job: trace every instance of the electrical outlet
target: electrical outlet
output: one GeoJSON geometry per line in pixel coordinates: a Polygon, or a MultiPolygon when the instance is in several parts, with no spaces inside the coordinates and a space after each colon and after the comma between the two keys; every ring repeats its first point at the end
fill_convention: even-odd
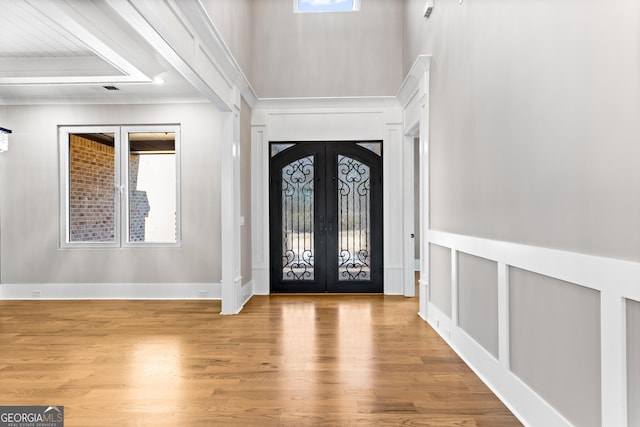
{"type": "Polygon", "coordinates": [[[41,296],[41,291],[39,290],[32,290],[32,297],[35,298],[40,298],[41,296]]]}
{"type": "Polygon", "coordinates": [[[205,290],[199,290],[198,293],[198,297],[201,298],[206,298],[207,296],[207,291],[205,290]]]}

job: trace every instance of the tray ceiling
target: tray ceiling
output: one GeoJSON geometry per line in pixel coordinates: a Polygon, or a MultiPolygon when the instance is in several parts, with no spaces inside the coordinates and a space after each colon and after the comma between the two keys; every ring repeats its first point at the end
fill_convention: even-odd
{"type": "Polygon", "coordinates": [[[63,102],[115,103],[174,102],[201,102],[205,100],[191,84],[156,52],[114,9],[111,1],[105,0],[88,1],[84,0],[9,0],[3,2],[3,24],[0,31],[0,104],[48,103],[63,102]],[[105,85],[116,85],[120,90],[115,93],[104,90],[105,85]],[[162,79],[162,86],[153,82],[162,79]]]}

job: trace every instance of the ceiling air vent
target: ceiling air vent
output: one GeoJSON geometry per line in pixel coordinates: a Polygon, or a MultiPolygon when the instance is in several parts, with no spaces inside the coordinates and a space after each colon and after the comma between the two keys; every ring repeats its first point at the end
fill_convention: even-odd
{"type": "Polygon", "coordinates": [[[111,91],[115,91],[119,90],[119,88],[115,86],[109,85],[107,86],[103,86],[104,89],[111,91]]]}

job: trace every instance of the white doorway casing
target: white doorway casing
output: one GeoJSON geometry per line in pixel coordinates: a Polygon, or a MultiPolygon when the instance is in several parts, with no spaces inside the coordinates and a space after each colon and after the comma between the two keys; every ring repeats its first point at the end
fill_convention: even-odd
{"type": "Polygon", "coordinates": [[[405,255],[405,296],[413,296],[414,290],[414,243],[410,236],[414,231],[414,186],[416,179],[419,190],[419,229],[420,235],[419,262],[420,266],[419,293],[419,315],[426,320],[429,295],[429,276],[427,271],[429,256],[429,247],[427,233],[430,228],[429,215],[429,86],[429,77],[431,56],[425,55],[419,55],[414,63],[398,93],[398,98],[402,105],[404,121],[403,126],[403,141],[405,179],[404,188],[404,225],[405,233],[403,242],[405,255]],[[415,177],[414,164],[414,138],[418,138],[419,150],[418,154],[419,176],[415,177]]]}
{"type": "Polygon", "coordinates": [[[269,141],[305,142],[314,141],[356,141],[381,140],[383,149],[383,235],[384,293],[388,295],[404,295],[405,264],[403,245],[404,226],[403,215],[403,198],[403,121],[402,108],[395,97],[378,97],[374,98],[352,98],[281,100],[259,100],[252,110],[252,218],[254,218],[252,260],[253,293],[259,295],[270,294],[269,271],[269,141]]]}

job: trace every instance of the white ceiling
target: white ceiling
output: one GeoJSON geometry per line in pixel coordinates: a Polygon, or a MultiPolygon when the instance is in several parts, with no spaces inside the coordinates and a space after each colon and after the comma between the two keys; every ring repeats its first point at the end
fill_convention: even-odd
{"type": "Polygon", "coordinates": [[[178,72],[133,28],[114,9],[119,2],[110,0],[2,0],[2,24],[0,28],[0,105],[44,103],[123,103],[206,102],[205,98],[178,72]],[[102,87],[107,85],[119,87],[118,91],[109,91],[102,87]],[[153,81],[159,78],[163,80],[162,85],[153,81]]]}

